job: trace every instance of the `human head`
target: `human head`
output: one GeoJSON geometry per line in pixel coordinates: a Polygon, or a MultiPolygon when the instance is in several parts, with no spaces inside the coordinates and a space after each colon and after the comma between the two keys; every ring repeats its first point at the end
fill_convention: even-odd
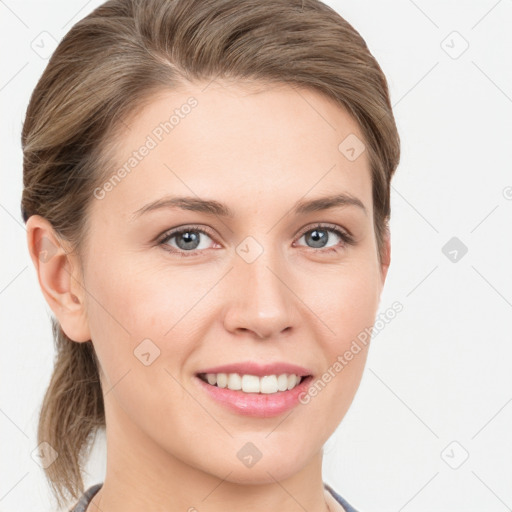
{"type": "MultiPolygon", "coordinates": [[[[257,84],[275,87],[286,84],[319,93],[347,111],[356,122],[362,135],[371,176],[374,232],[379,262],[385,260],[390,210],[390,181],[399,161],[399,140],[391,108],[387,84],[381,69],[358,33],[332,9],[318,1],[249,1],[222,2],[149,0],[144,2],[115,0],[106,2],[74,26],[59,44],[32,95],[23,127],[24,181],[22,212],[25,222],[31,215],[39,215],[49,222],[67,250],[80,256],[89,235],[88,212],[95,200],[94,191],[111,177],[119,138],[158,94],[166,91],[185,90],[189,84],[207,84],[213,80],[257,84]]],[[[53,321],[57,352],[55,368],[41,411],[38,438],[49,442],[59,453],[58,459],[45,472],[57,492],[67,491],[75,498],[83,488],[80,467],[83,451],[95,430],[104,426],[104,407],[98,372],[98,360],[91,341],[69,338],[57,321],[53,321]]]]}

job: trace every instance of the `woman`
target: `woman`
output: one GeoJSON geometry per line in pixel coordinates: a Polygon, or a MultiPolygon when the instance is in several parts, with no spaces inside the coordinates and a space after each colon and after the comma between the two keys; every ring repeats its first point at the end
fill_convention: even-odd
{"type": "Polygon", "coordinates": [[[60,507],[75,503],[74,511],[189,510],[265,510],[352,511],[356,510],[322,479],[322,447],[345,416],[359,385],[367,355],[368,342],[353,351],[354,341],[372,328],[390,261],[390,182],[399,160],[399,138],[391,109],[386,78],[359,34],[333,10],[317,0],[110,0],[75,25],[59,44],[33,93],[23,126],[24,176],[22,211],[27,227],[27,241],[42,292],[52,310],[57,353],[54,372],[41,409],[38,436],[46,458],[45,471],[60,507]],[[82,471],[95,434],[105,428],[107,443],[107,469],[104,481],[84,491],[82,471]]]}

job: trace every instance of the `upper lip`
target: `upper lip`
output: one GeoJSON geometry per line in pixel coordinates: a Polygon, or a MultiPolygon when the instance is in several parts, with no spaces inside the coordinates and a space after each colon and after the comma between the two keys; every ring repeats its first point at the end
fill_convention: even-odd
{"type": "Polygon", "coordinates": [[[243,375],[253,375],[261,377],[267,375],[294,374],[301,376],[307,376],[312,375],[312,372],[306,368],[301,366],[284,362],[278,362],[261,364],[253,361],[249,361],[245,362],[233,363],[207,368],[199,371],[198,374],[207,373],[217,374],[220,373],[237,373],[243,375]]]}

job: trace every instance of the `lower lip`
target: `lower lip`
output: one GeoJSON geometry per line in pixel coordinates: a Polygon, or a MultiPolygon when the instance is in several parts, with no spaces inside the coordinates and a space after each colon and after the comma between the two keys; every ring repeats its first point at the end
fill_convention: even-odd
{"type": "Polygon", "coordinates": [[[306,391],[313,376],[308,376],[297,386],[290,390],[268,394],[256,393],[247,393],[218,387],[207,383],[195,375],[195,379],[210,397],[222,405],[235,412],[241,415],[247,416],[264,418],[277,416],[291,409],[300,403],[299,396],[306,391]]]}

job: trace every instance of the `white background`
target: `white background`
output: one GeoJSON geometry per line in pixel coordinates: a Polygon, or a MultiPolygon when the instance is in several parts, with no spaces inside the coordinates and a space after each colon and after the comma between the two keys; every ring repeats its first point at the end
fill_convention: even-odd
{"type": "MultiPolygon", "coordinates": [[[[361,33],[386,74],[402,143],[402,157],[392,188],[392,262],[379,311],[384,311],[397,299],[405,309],[374,338],[363,378],[351,408],[325,449],[324,480],[361,512],[501,512],[512,509],[512,269],[512,0],[459,2],[453,1],[332,1],[327,1],[361,33]],[[454,263],[441,250],[453,236],[468,246],[468,253],[454,263]],[[470,46],[460,55],[465,39],[470,46]]],[[[37,413],[52,371],[53,351],[49,310],[40,291],[28,253],[20,206],[22,178],[21,126],[30,95],[48,60],[32,50],[33,43],[44,30],[59,42],[71,26],[94,9],[101,1],[5,1],[0,2],[1,51],[2,63],[0,82],[2,163],[1,168],[0,211],[2,242],[0,273],[1,356],[0,427],[1,436],[0,511],[52,511],[49,491],[42,470],[30,456],[36,445],[37,413]]],[[[87,472],[86,486],[103,481],[105,448],[100,438],[87,472]]]]}

